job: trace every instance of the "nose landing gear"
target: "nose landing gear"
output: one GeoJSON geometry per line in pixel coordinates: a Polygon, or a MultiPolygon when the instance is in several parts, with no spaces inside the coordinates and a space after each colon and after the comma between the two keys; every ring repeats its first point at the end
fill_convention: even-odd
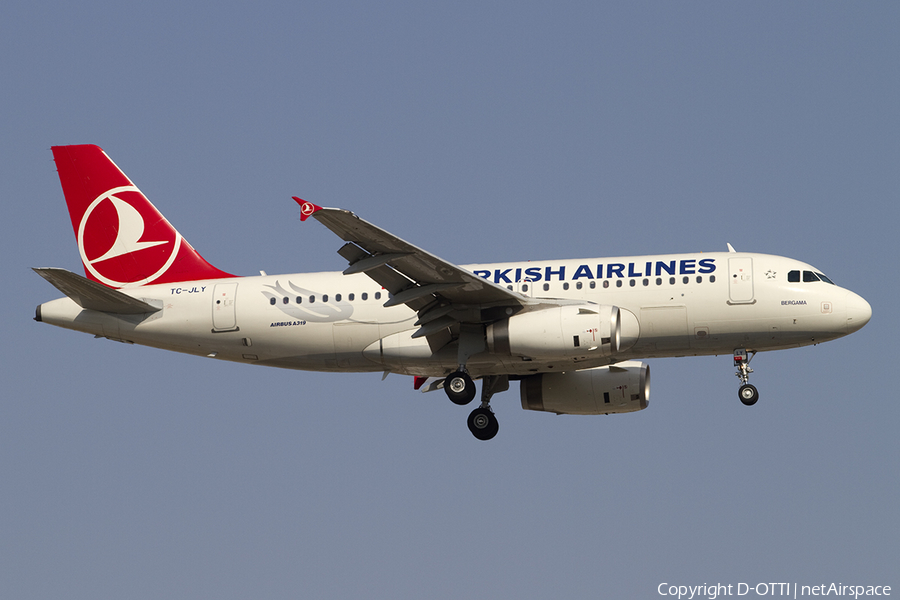
{"type": "Polygon", "coordinates": [[[754,385],[748,383],[743,385],[739,389],[739,395],[741,402],[747,406],[751,406],[757,402],[760,395],[754,385]]]}
{"type": "Polygon", "coordinates": [[[752,406],[759,400],[759,394],[755,386],[749,383],[749,374],[754,371],[748,367],[750,360],[755,356],[756,352],[752,351],[749,352],[744,348],[734,350],[734,365],[738,369],[736,376],[740,379],[742,384],[739,389],[738,395],[742,403],[747,406],[752,406]]]}

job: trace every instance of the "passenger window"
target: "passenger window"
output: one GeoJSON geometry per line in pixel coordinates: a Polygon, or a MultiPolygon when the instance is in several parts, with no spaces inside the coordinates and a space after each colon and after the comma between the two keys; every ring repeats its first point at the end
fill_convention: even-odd
{"type": "Polygon", "coordinates": [[[546,284],[543,284],[543,290],[545,291],[549,291],[549,287],[550,287],[548,283],[544,283],[546,284]]]}
{"type": "Polygon", "coordinates": [[[301,296],[297,296],[295,299],[296,303],[298,304],[302,304],[302,298],[301,296]]]}
{"type": "Polygon", "coordinates": [[[795,283],[800,282],[800,271],[798,270],[793,270],[788,273],[788,282],[795,283]]]}
{"type": "Polygon", "coordinates": [[[283,300],[283,304],[289,304],[289,299],[288,297],[284,297],[283,300]]]}
{"type": "Polygon", "coordinates": [[[512,285],[508,285],[507,288],[509,290],[513,290],[513,286],[512,285]]]}
{"type": "Polygon", "coordinates": [[[662,285],[662,279],[663,278],[659,277],[657,278],[656,279],[656,285],[658,286],[662,285]]]}
{"type": "Polygon", "coordinates": [[[276,298],[272,297],[271,299],[270,297],[270,305],[275,305],[277,301],[276,302],[276,298]]]}
{"type": "Polygon", "coordinates": [[[636,281],[633,279],[631,279],[629,283],[630,286],[633,287],[636,285],[636,281]]]}
{"type": "Polygon", "coordinates": [[[315,296],[310,296],[309,298],[309,302],[312,303],[316,302],[315,301],[315,296]]]}
{"type": "Polygon", "coordinates": [[[674,277],[670,277],[669,281],[670,285],[674,285],[676,282],[676,278],[674,277]]]}
{"type": "Polygon", "coordinates": [[[322,297],[322,301],[324,302],[328,302],[328,296],[329,295],[325,294],[322,297]]]}
{"type": "Polygon", "coordinates": [[[348,294],[348,301],[353,302],[355,298],[355,296],[353,293],[349,293],[351,294],[348,294]]]}
{"type": "Polygon", "coordinates": [[[563,289],[566,290],[570,289],[569,288],[569,283],[567,282],[566,281],[563,285],[563,289]]]}
{"type": "Polygon", "coordinates": [[[595,289],[596,287],[596,282],[592,280],[589,285],[589,286],[591,289],[595,289]]]}
{"type": "Polygon", "coordinates": [[[576,285],[576,289],[582,289],[583,285],[582,282],[577,282],[576,285]]]}
{"type": "Polygon", "coordinates": [[[815,273],[814,273],[810,271],[803,271],[803,282],[814,282],[819,281],[819,280],[815,273]]]}
{"type": "Polygon", "coordinates": [[[696,278],[697,283],[702,283],[702,276],[699,276],[699,274],[696,278]]]}
{"type": "Polygon", "coordinates": [[[364,292],[364,293],[361,294],[361,298],[364,302],[365,301],[368,299],[368,294],[364,292]]]}
{"type": "Polygon", "coordinates": [[[715,275],[710,275],[709,279],[710,283],[714,283],[716,280],[715,275]]]}
{"type": "Polygon", "coordinates": [[[689,278],[688,276],[684,276],[683,279],[683,283],[685,284],[689,283],[689,278]]]}
{"type": "Polygon", "coordinates": [[[523,284],[522,286],[522,290],[523,292],[527,292],[529,288],[528,284],[523,284]]]}
{"type": "Polygon", "coordinates": [[[646,278],[644,278],[642,282],[644,286],[648,286],[649,284],[649,280],[646,278]]]}
{"type": "Polygon", "coordinates": [[[380,300],[381,296],[381,292],[376,292],[374,296],[374,297],[376,300],[380,300]]]}
{"type": "Polygon", "coordinates": [[[609,280],[604,280],[603,283],[603,288],[609,288],[609,280]]]}
{"type": "Polygon", "coordinates": [[[621,279],[620,279],[616,281],[616,287],[622,287],[623,283],[621,279]]]}
{"type": "Polygon", "coordinates": [[[342,296],[341,294],[336,294],[335,297],[335,301],[340,303],[342,296]]]}

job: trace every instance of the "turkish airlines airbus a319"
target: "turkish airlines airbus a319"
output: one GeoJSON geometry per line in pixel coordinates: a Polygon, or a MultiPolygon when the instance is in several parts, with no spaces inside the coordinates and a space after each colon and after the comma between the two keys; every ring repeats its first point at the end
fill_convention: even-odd
{"type": "Polygon", "coordinates": [[[58,268],[34,269],[66,296],[37,306],[35,320],[106,338],[234,362],[313,371],[398,373],[413,376],[415,388],[430,391],[442,388],[453,403],[466,405],[476,397],[476,380],[482,380],[480,404],[468,417],[468,427],[478,440],[493,439],[499,427],[489,403],[493,395],[519,380],[522,408],[561,414],[610,414],[646,409],[650,384],[649,367],[638,358],[733,354],[743,404],[753,405],[759,395],[749,381],[749,362],[756,352],[804,346],[842,337],[863,327],[871,318],[871,306],[855,292],[837,286],[818,269],[791,258],[752,253],[730,252],[522,262],[458,266],[433,255],[344,210],[323,208],[299,199],[301,220],[313,217],[345,242],[336,252],[349,263],[345,271],[237,277],[208,264],[98,146],[82,145],[52,148],[86,277],[58,268]]]}

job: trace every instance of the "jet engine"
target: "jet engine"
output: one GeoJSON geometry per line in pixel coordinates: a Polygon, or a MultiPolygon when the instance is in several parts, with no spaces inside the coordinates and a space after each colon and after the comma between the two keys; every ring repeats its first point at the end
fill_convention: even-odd
{"type": "Polygon", "coordinates": [[[554,307],[518,314],[489,325],[486,329],[486,337],[489,350],[495,353],[541,359],[606,357],[632,346],[639,336],[639,324],[634,315],[615,306],[590,304],[580,304],[554,307]]]}
{"type": "Polygon", "coordinates": [[[631,412],[641,410],[648,406],[650,383],[649,366],[637,361],[627,361],[614,365],[582,370],[556,373],[544,373],[521,378],[520,389],[522,407],[527,410],[545,411],[560,414],[606,414],[631,412]]]}

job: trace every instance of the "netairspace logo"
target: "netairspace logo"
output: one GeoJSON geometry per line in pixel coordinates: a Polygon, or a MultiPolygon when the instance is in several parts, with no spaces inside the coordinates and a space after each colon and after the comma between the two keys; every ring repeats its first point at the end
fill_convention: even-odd
{"type": "Polygon", "coordinates": [[[891,586],[883,586],[845,585],[838,583],[811,585],[802,585],[795,583],[765,583],[749,584],[745,583],[729,584],[675,585],[664,582],[658,585],[657,591],[660,596],[671,596],[680,600],[684,599],[705,598],[712,600],[720,597],[733,596],[785,596],[795,598],[817,596],[836,596],[854,598],[891,595],[891,586]]]}

